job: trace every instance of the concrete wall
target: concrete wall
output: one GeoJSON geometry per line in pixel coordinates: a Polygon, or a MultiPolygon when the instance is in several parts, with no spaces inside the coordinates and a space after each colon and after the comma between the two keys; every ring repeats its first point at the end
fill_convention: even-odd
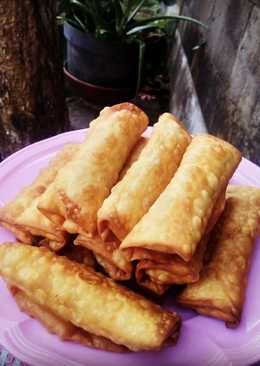
{"type": "Polygon", "coordinates": [[[169,58],[169,66],[168,64],[170,87],[169,111],[175,115],[184,125],[191,134],[207,133],[207,129],[198,98],[198,97],[191,73],[187,58],[182,45],[179,32],[177,30],[169,58]]]}
{"type": "Polygon", "coordinates": [[[199,19],[208,25],[207,31],[186,23],[180,27],[184,47],[188,57],[194,82],[196,88],[206,124],[209,131],[230,141],[242,151],[244,155],[260,165],[260,0],[181,0],[182,13],[199,19]],[[192,47],[202,40],[206,40],[206,45],[197,51],[191,51],[192,47]]]}

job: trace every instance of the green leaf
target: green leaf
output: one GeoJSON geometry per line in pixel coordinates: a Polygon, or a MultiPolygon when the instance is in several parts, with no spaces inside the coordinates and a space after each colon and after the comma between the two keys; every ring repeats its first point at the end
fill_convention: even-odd
{"type": "Polygon", "coordinates": [[[157,0],[146,0],[146,1],[134,18],[135,22],[137,20],[141,20],[145,19],[149,17],[156,16],[160,14],[162,15],[161,10],[161,1],[157,0]]]}
{"type": "Polygon", "coordinates": [[[85,11],[86,10],[86,6],[81,2],[77,0],[70,0],[70,5],[79,7],[81,9],[85,11]]]}
{"type": "Polygon", "coordinates": [[[114,9],[115,13],[115,26],[118,33],[121,34],[122,32],[123,25],[123,21],[124,15],[123,10],[121,6],[120,0],[113,0],[114,9]]]}
{"type": "Polygon", "coordinates": [[[133,19],[144,4],[144,2],[147,0],[139,0],[132,10],[132,8],[130,8],[130,13],[127,17],[127,23],[128,23],[133,19]]]}
{"type": "Polygon", "coordinates": [[[106,29],[110,31],[111,31],[111,26],[107,20],[106,19],[104,15],[108,10],[103,2],[99,0],[93,0],[92,2],[88,0],[86,0],[90,7],[92,16],[96,27],[96,31],[99,32],[99,29],[106,29]]]}
{"type": "Polygon", "coordinates": [[[159,0],[74,0],[61,0],[59,6],[60,16],[58,19],[60,22],[65,20],[84,31],[94,33],[99,38],[120,38],[125,39],[126,37],[135,38],[142,38],[142,33],[151,29],[164,30],[162,31],[170,35],[169,27],[179,21],[189,21],[204,27],[206,26],[199,21],[190,17],[175,15],[169,16],[163,15],[155,16],[160,10],[160,4],[159,0]]]}
{"type": "Polygon", "coordinates": [[[86,7],[81,1],[77,0],[62,0],[59,7],[59,12],[63,12],[62,11],[68,12],[75,8],[75,7],[80,9],[84,11],[86,10],[86,7]]]}
{"type": "Polygon", "coordinates": [[[166,16],[161,16],[151,17],[143,20],[137,21],[136,20],[136,24],[141,25],[148,23],[149,23],[160,20],[173,21],[188,21],[196,24],[201,26],[205,28],[207,28],[207,26],[203,23],[193,18],[185,16],[179,15],[174,15],[170,16],[164,15],[166,16]]]}
{"type": "Polygon", "coordinates": [[[64,21],[65,21],[77,28],[81,30],[83,30],[79,24],[76,20],[74,20],[73,16],[69,18],[64,17],[64,21]]]}
{"type": "Polygon", "coordinates": [[[68,11],[70,3],[70,0],[61,0],[58,4],[58,13],[61,13],[65,11],[68,11]]]}
{"type": "Polygon", "coordinates": [[[133,35],[139,33],[143,32],[144,30],[148,30],[157,28],[159,27],[155,24],[147,24],[145,25],[134,27],[128,31],[126,33],[127,36],[133,35]]]}
{"type": "Polygon", "coordinates": [[[205,46],[207,42],[206,41],[202,41],[202,42],[196,45],[192,48],[192,51],[196,51],[200,49],[201,47],[205,46]]]}
{"type": "Polygon", "coordinates": [[[73,13],[73,16],[79,26],[78,27],[85,32],[87,32],[87,27],[85,25],[76,14],[73,13]]]}

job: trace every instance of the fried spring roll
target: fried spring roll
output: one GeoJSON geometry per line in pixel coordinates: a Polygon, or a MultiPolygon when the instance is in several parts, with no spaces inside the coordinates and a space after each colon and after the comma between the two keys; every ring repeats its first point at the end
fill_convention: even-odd
{"type": "Polygon", "coordinates": [[[134,255],[135,248],[143,248],[169,254],[175,254],[187,262],[191,260],[204,234],[216,203],[219,197],[225,190],[228,182],[233,174],[241,159],[241,155],[237,149],[228,143],[218,138],[208,135],[199,135],[194,137],[187,149],[178,170],[166,188],[144,216],[136,225],[123,241],[120,248],[125,251],[130,258],[134,255]]]}
{"type": "Polygon", "coordinates": [[[145,137],[141,136],[141,137],[137,142],[131,152],[130,155],[127,160],[123,167],[123,168],[120,173],[119,180],[121,180],[125,175],[128,170],[137,159],[138,161],[139,156],[149,140],[147,137],[145,137]]]}
{"type": "Polygon", "coordinates": [[[139,285],[150,288],[151,283],[159,285],[184,284],[196,282],[199,278],[200,272],[203,266],[203,258],[206,248],[207,240],[202,240],[195,253],[195,254],[190,262],[186,262],[176,255],[166,255],[166,254],[153,251],[149,251],[138,249],[135,251],[134,255],[135,260],[139,260],[136,267],[136,279],[139,285]]]}
{"type": "Polygon", "coordinates": [[[80,235],[75,239],[74,244],[77,245],[82,246],[92,251],[97,261],[104,269],[109,275],[109,276],[115,280],[126,280],[130,279],[132,272],[132,263],[126,259],[124,254],[119,250],[119,243],[115,241],[104,243],[102,239],[97,236],[95,237],[89,237],[80,235]]]}
{"type": "Polygon", "coordinates": [[[122,241],[140,219],[148,210],[169,182],[175,173],[179,165],[185,150],[190,142],[191,138],[187,131],[182,128],[173,115],[165,113],[159,118],[159,122],[155,126],[151,137],[139,156],[138,160],[133,163],[121,181],[114,186],[110,195],[106,198],[98,212],[98,230],[100,237],[104,240],[114,237],[122,241]]]}
{"type": "Polygon", "coordinates": [[[140,248],[134,249],[134,257],[131,258],[139,261],[137,265],[135,273],[137,282],[143,287],[153,290],[153,288],[151,287],[162,286],[173,284],[183,284],[192,283],[198,281],[203,264],[209,236],[209,234],[218,220],[224,209],[225,203],[225,193],[222,193],[218,199],[210,219],[204,236],[199,244],[195,253],[190,262],[185,262],[183,259],[176,255],[162,253],[140,248]]]}
{"type": "Polygon", "coordinates": [[[143,260],[137,264],[138,269],[136,269],[136,281],[137,283],[141,288],[149,290],[149,292],[158,296],[162,296],[169,289],[170,285],[158,283],[157,278],[158,278],[156,275],[156,280],[154,281],[151,277],[146,275],[146,260],[143,260]]]}
{"type": "Polygon", "coordinates": [[[27,243],[31,245],[37,242],[38,240],[38,238],[37,238],[23,228],[6,222],[5,221],[1,221],[1,226],[2,226],[8,230],[20,241],[24,243],[27,243]]]}
{"type": "Polygon", "coordinates": [[[144,112],[131,103],[123,103],[112,107],[107,107],[102,110],[98,118],[91,123],[89,133],[76,155],[64,168],[60,170],[53,184],[49,187],[41,198],[38,207],[48,218],[62,225],[65,230],[71,233],[94,234],[96,230],[97,212],[104,200],[109,194],[112,187],[118,179],[121,170],[131,150],[142,134],[148,123],[148,119],[144,112]]]}
{"type": "Polygon", "coordinates": [[[23,242],[33,244],[35,241],[35,237],[45,237],[54,242],[56,242],[59,247],[63,246],[66,240],[66,233],[55,225],[38,210],[37,207],[39,200],[42,195],[55,178],[58,172],[76,152],[79,148],[79,144],[68,144],[60,151],[54,159],[52,159],[46,168],[42,170],[38,176],[30,186],[24,188],[17,196],[14,200],[10,202],[0,209],[0,220],[1,224],[13,232],[16,237],[23,242]]]}
{"type": "Polygon", "coordinates": [[[23,291],[36,303],[53,312],[61,318],[66,320],[92,334],[106,338],[117,344],[123,345],[133,351],[150,350],[159,350],[163,345],[175,342],[180,329],[180,319],[177,314],[166,311],[159,306],[134,293],[91,269],[70,261],[64,257],[59,256],[45,248],[39,248],[18,243],[14,244],[6,244],[0,245],[0,274],[9,283],[23,291]]]}
{"type": "MultiPolygon", "coordinates": [[[[130,262],[126,260],[121,252],[118,252],[119,242],[117,243],[116,241],[108,243],[104,243],[102,239],[98,236],[92,237],[81,235],[79,235],[74,242],[77,247],[82,246],[82,248],[89,248],[93,253],[98,263],[105,271],[109,276],[115,280],[126,280],[130,279],[132,271],[132,266],[130,262]]],[[[142,136],[135,145],[130,154],[122,170],[121,169],[119,180],[121,180],[131,166],[139,157],[141,152],[148,142],[148,138],[142,136]]]]}
{"type": "Polygon", "coordinates": [[[32,203],[32,204],[23,211],[20,216],[17,217],[16,222],[20,228],[24,228],[24,230],[30,232],[34,237],[37,236],[45,238],[48,243],[50,244],[50,248],[56,251],[61,249],[65,245],[68,238],[68,234],[61,228],[55,224],[46,217],[39,211],[37,207],[40,197],[37,197],[32,203]]]}
{"type": "Polygon", "coordinates": [[[210,261],[203,270],[200,280],[196,283],[187,286],[178,298],[178,302],[185,306],[190,307],[202,314],[215,317],[224,320],[229,327],[234,327],[239,324],[244,303],[246,290],[248,273],[250,268],[250,259],[260,222],[260,189],[250,187],[230,186],[227,192],[226,208],[218,224],[212,233],[210,240],[210,245],[213,250],[210,261]]]}
{"type": "MultiPolygon", "coordinates": [[[[82,248],[87,250],[91,250],[98,263],[105,271],[109,276],[115,280],[121,281],[130,279],[132,272],[132,267],[131,263],[124,258],[122,259],[125,256],[120,252],[118,252],[119,242],[117,243],[116,241],[108,243],[104,243],[102,239],[98,236],[92,237],[81,235],[79,235],[76,239],[74,243],[77,247],[82,246],[82,248]]],[[[121,169],[119,180],[123,178],[123,177],[131,166],[138,158],[141,152],[148,142],[148,138],[142,136],[135,145],[130,154],[122,170],[121,169]]]]}
{"type": "Polygon", "coordinates": [[[71,341],[76,342],[88,347],[100,349],[113,352],[125,352],[128,350],[124,347],[116,344],[103,337],[96,336],[87,332],[80,328],[75,326],[70,322],[63,319],[44,307],[35,303],[22,291],[15,287],[11,287],[10,290],[16,302],[21,310],[22,311],[41,322],[44,327],[51,333],[56,335],[62,340],[71,341]]]}
{"type": "Polygon", "coordinates": [[[66,247],[64,241],[62,242],[53,241],[46,238],[37,238],[39,239],[35,242],[35,246],[36,245],[40,247],[45,247],[50,249],[55,252],[58,252],[65,247],[66,247]]]}

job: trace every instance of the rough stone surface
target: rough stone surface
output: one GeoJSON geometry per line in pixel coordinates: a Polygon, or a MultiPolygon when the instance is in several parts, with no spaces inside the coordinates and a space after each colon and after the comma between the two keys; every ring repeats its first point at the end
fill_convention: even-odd
{"type": "Polygon", "coordinates": [[[187,23],[180,27],[183,43],[188,56],[195,85],[203,113],[209,132],[216,134],[228,140],[238,147],[246,157],[260,165],[260,31],[260,10],[259,3],[254,0],[211,0],[189,0],[182,4],[184,14],[188,14],[205,22],[208,26],[207,32],[197,27],[192,26],[187,23]],[[203,39],[206,40],[206,45],[195,52],[190,49],[203,39]]]}
{"type": "MultiPolygon", "coordinates": [[[[66,99],[68,107],[70,124],[70,129],[74,130],[78,129],[87,128],[92,120],[98,116],[100,111],[104,106],[99,105],[91,103],[75,95],[72,95],[66,99]]],[[[161,96],[157,98],[150,94],[140,93],[134,99],[129,101],[130,102],[135,104],[139,107],[145,111],[149,118],[149,125],[152,125],[157,122],[159,115],[170,110],[168,104],[169,100],[168,96],[161,96]]]]}
{"type": "Polygon", "coordinates": [[[190,70],[188,63],[187,58],[182,46],[179,33],[177,31],[175,38],[174,44],[169,60],[170,95],[169,111],[177,117],[192,134],[202,133],[206,133],[207,130],[200,106],[190,70]]]}

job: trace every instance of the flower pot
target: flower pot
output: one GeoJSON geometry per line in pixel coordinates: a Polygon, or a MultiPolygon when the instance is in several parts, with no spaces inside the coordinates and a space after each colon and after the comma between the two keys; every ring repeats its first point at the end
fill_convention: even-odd
{"type": "Polygon", "coordinates": [[[101,106],[110,105],[121,102],[125,101],[130,100],[135,96],[135,89],[131,88],[107,87],[95,85],[79,79],[72,74],[64,65],[64,72],[65,78],[74,94],[94,104],[101,106]]]}
{"type": "Polygon", "coordinates": [[[96,85],[103,87],[122,88],[136,88],[138,69],[138,46],[135,44],[128,44],[117,41],[103,40],[96,39],[93,35],[84,32],[80,30],[68,23],[64,23],[64,34],[67,41],[67,70],[78,79],[96,85]]]}

